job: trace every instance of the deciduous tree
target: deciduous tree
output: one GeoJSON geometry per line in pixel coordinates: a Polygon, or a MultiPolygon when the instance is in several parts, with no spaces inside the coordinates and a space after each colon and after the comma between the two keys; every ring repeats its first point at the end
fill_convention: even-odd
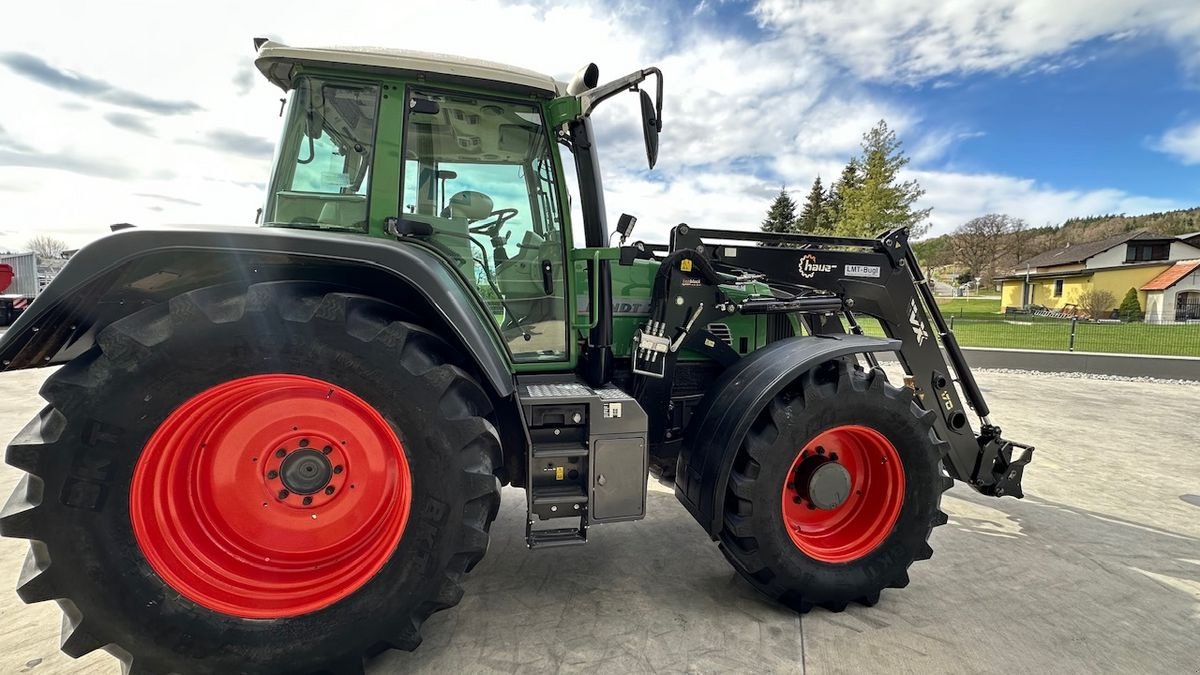
{"type": "Polygon", "coordinates": [[[1101,319],[1107,317],[1116,304],[1116,298],[1112,293],[1106,290],[1091,288],[1080,293],[1074,303],[1084,312],[1093,319],[1101,319]]]}
{"type": "Polygon", "coordinates": [[[50,235],[36,235],[27,242],[26,247],[37,255],[41,259],[60,259],[62,255],[68,248],[68,244],[64,241],[50,235]]]}
{"type": "Polygon", "coordinates": [[[958,227],[950,237],[956,261],[966,265],[972,277],[980,279],[980,286],[990,286],[1000,260],[1010,249],[1017,228],[1024,228],[1024,221],[1002,214],[993,213],[974,218],[958,227]]]}

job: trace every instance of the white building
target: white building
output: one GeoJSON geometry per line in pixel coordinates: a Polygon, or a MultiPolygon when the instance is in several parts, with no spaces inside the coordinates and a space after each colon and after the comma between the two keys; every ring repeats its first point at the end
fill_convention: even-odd
{"type": "Polygon", "coordinates": [[[1200,320],[1200,259],[1179,261],[1142,286],[1140,290],[1146,292],[1146,320],[1156,322],[1200,320]]]}

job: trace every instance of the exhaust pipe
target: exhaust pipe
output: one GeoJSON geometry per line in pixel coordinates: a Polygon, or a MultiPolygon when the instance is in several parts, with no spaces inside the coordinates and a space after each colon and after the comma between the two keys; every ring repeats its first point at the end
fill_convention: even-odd
{"type": "Polygon", "coordinates": [[[597,65],[593,63],[589,63],[578,71],[576,73],[568,84],[566,91],[568,95],[574,96],[597,86],[598,83],[599,73],[597,65]]]}

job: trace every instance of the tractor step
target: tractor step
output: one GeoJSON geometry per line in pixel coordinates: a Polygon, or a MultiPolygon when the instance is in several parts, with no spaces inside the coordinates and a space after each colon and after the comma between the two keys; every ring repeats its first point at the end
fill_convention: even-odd
{"type": "Polygon", "coordinates": [[[532,548],[585,543],[590,524],[640,519],[645,515],[647,463],[647,418],[641,407],[629,394],[613,386],[593,388],[574,379],[548,376],[521,378],[518,393],[527,426],[530,450],[527,459],[527,545],[532,548]],[[577,518],[578,525],[567,528],[534,529],[535,523],[559,518],[577,518]]]}
{"type": "Polygon", "coordinates": [[[557,529],[536,530],[531,532],[527,539],[527,544],[530,549],[558,547],[585,544],[586,540],[586,531],[574,528],[555,528],[557,529]]]}
{"type": "Polygon", "coordinates": [[[535,458],[562,458],[585,457],[589,454],[589,450],[586,446],[582,446],[577,444],[548,444],[534,447],[531,455],[535,458]]]}

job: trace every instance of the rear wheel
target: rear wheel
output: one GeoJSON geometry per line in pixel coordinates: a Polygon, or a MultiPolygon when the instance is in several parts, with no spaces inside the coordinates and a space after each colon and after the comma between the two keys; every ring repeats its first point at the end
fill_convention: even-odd
{"type": "Polygon", "coordinates": [[[933,554],[927,541],[932,528],[947,520],[939,508],[940,494],[953,483],[941,470],[940,461],[948,446],[932,430],[932,414],[913,403],[911,390],[890,386],[880,370],[864,373],[845,362],[831,362],[803,376],[797,386],[776,398],[760,415],[745,439],[730,478],[720,547],[735,568],[759,590],[801,612],[817,605],[840,612],[852,601],[873,606],[884,588],[907,586],[910,563],[933,554]]]}
{"type": "Polygon", "coordinates": [[[243,289],[219,287],[191,292],[123,319],[101,332],[98,348],[54,373],[41,392],[50,404],[11,444],[7,460],[27,472],[0,518],[0,533],[33,540],[17,593],[27,602],[57,599],[64,610],[63,650],[75,657],[104,646],[141,672],[362,672],[362,658],[390,647],[412,649],[420,642],[420,624],[433,612],[458,603],[463,575],[482,558],[499,501],[499,483],[493,474],[500,450],[487,396],[440,339],[420,327],[398,320],[399,310],[376,300],[295,283],[270,283],[243,289]]]}

